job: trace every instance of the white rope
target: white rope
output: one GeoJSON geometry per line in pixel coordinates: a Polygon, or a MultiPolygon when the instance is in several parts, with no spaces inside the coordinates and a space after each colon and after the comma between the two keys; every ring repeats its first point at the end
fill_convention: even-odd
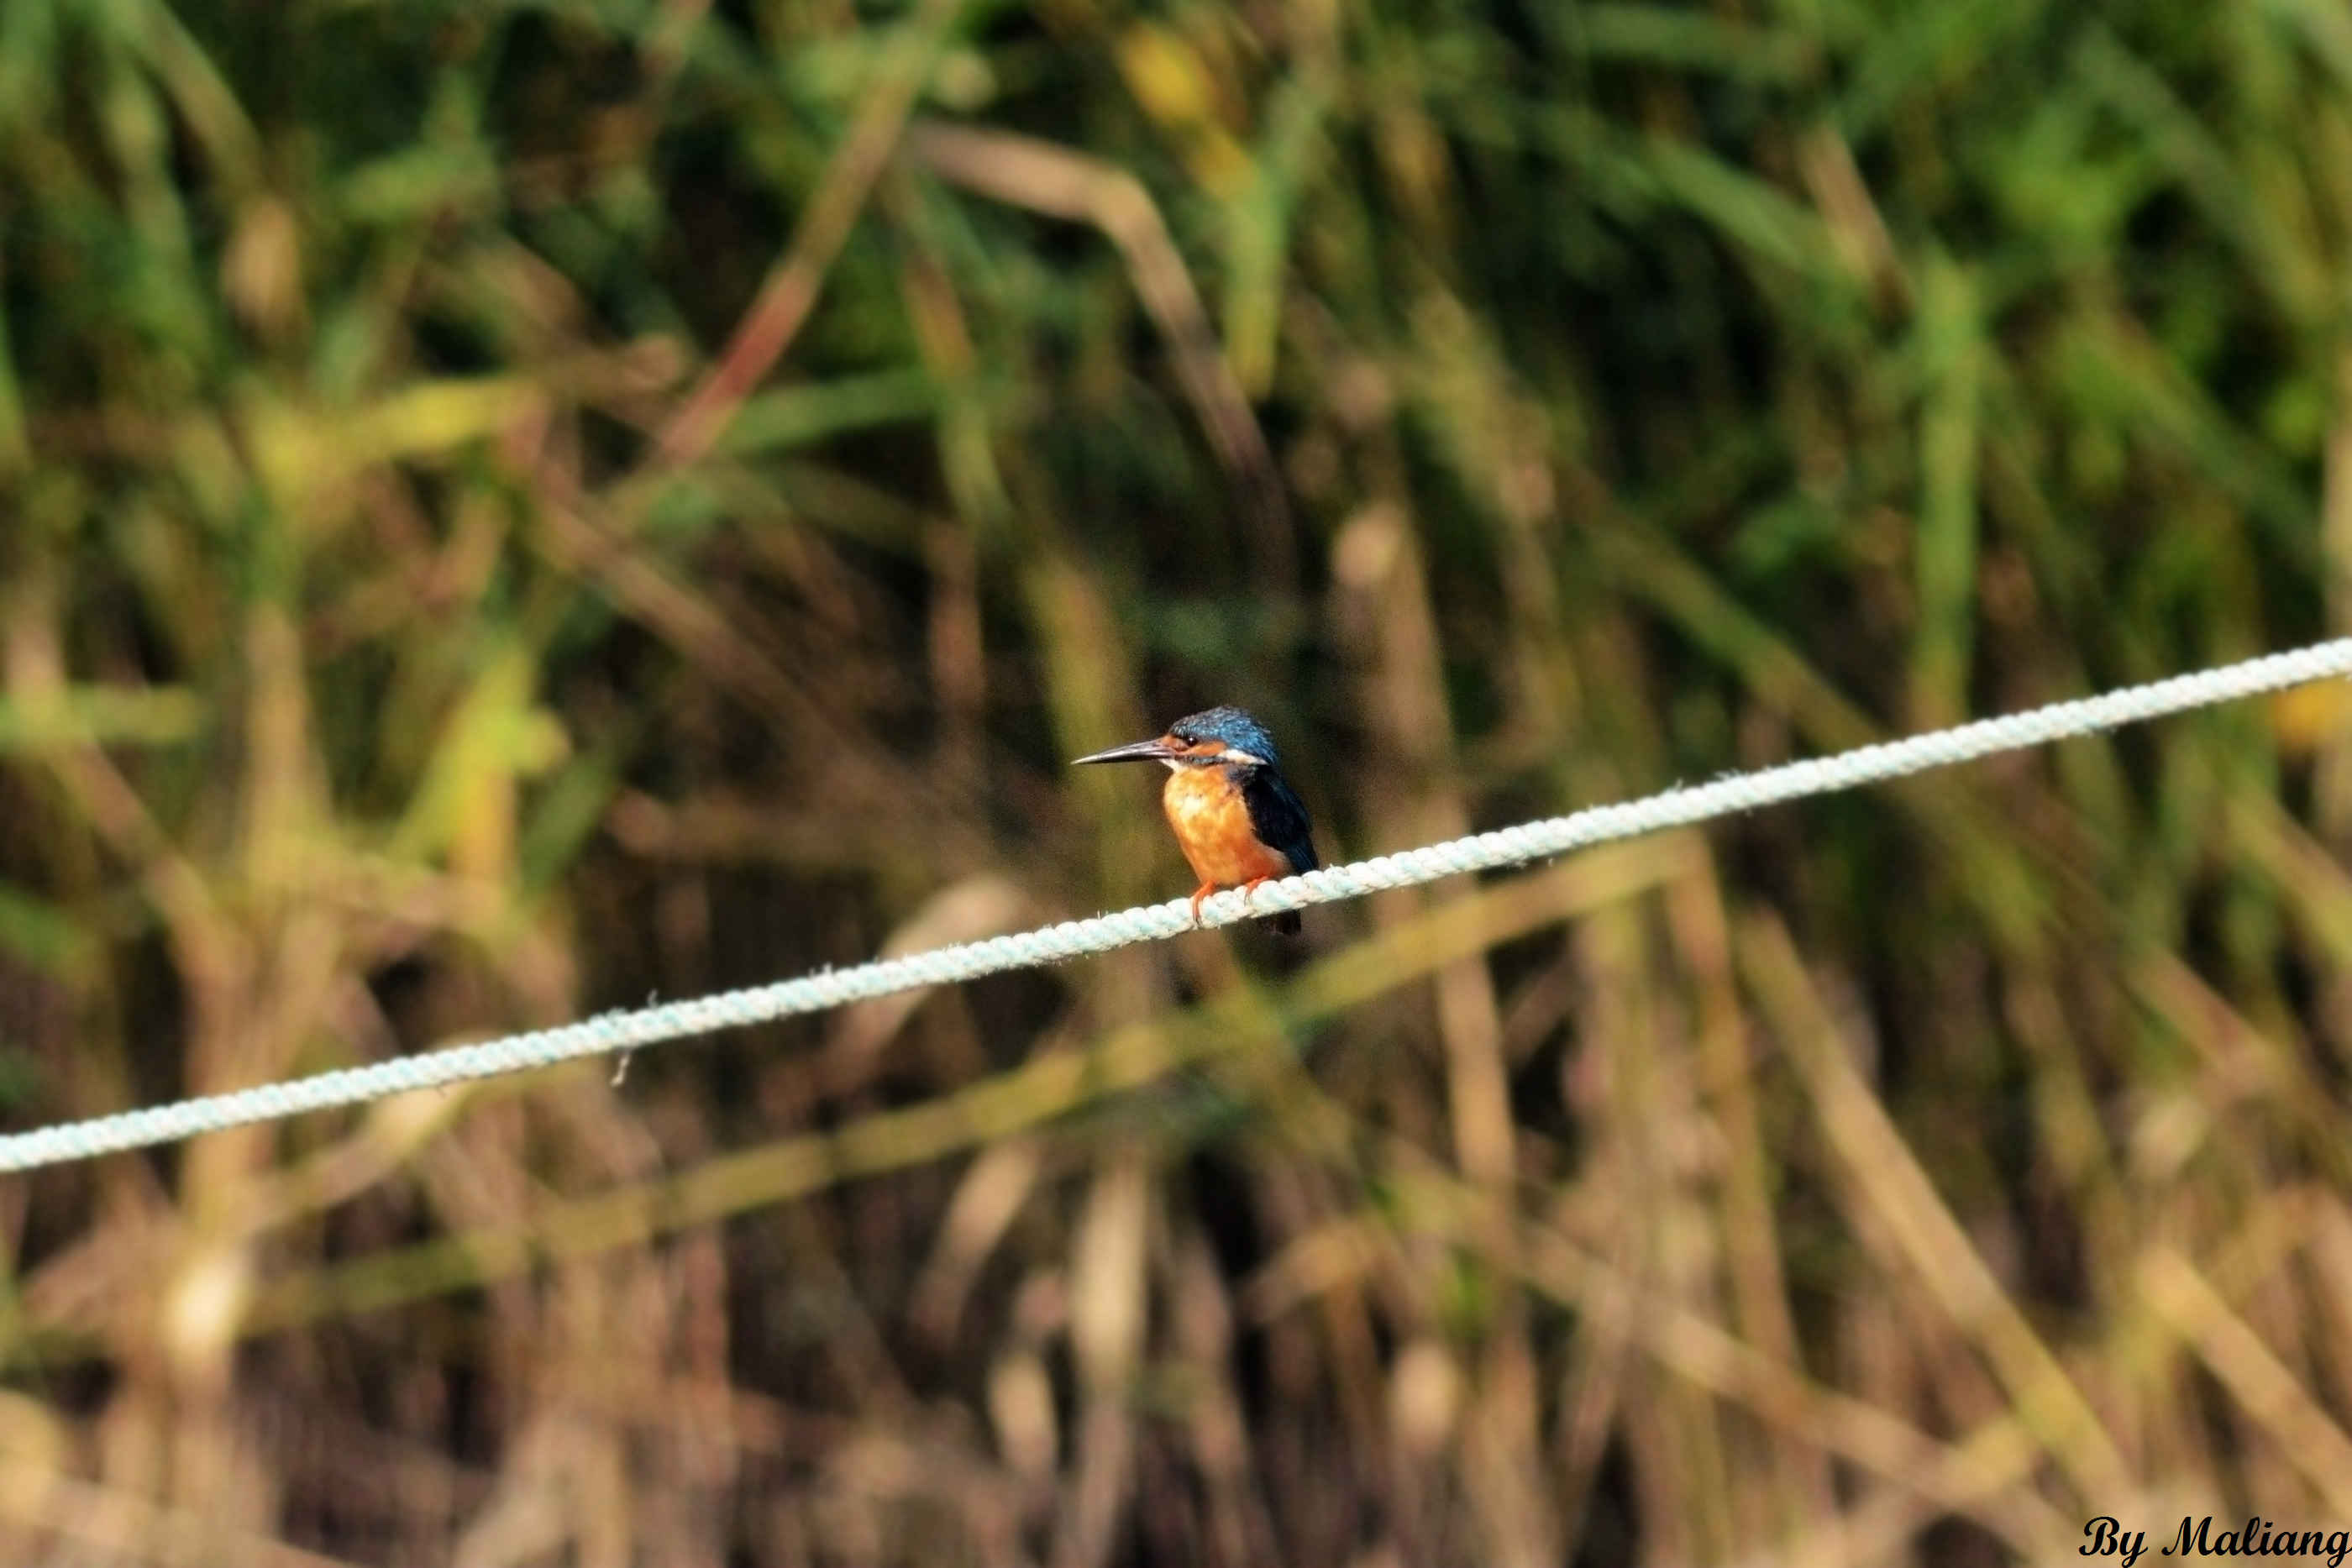
{"type": "MultiPolygon", "coordinates": [[[[686,1001],[609,1014],[565,1026],[0,1137],[0,1171],[16,1171],[189,1137],[205,1132],[635,1048],[1172,936],[1192,928],[1188,899],[1178,900],[686,1001]]],[[[1203,927],[1549,857],[1587,846],[1845,789],[2352,673],[2352,637],[2226,666],[1707,783],[1307,873],[1259,887],[1245,904],[1240,893],[1217,894],[1201,906],[1203,927]]]]}

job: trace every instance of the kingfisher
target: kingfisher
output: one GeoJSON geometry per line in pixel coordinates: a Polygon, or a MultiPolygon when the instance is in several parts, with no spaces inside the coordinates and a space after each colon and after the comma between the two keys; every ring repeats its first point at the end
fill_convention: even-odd
{"type": "MultiPolygon", "coordinates": [[[[1163,735],[1075,758],[1073,765],[1160,760],[1171,770],[1162,794],[1164,810],[1183,854],[1202,882],[1190,901],[1196,925],[1202,901],[1215,890],[1240,886],[1245,894],[1266,881],[1311,871],[1318,866],[1308,812],[1283,775],[1272,736],[1255,717],[1238,707],[1218,706],[1175,721],[1163,735]]],[[[1295,935],[1302,926],[1298,912],[1284,911],[1267,917],[1276,931],[1295,935]]]]}

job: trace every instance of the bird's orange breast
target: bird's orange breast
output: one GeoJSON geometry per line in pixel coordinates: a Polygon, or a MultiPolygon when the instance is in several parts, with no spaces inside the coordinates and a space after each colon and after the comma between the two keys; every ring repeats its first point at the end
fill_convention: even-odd
{"type": "Polygon", "coordinates": [[[1163,807],[1185,857],[1203,883],[1232,888],[1261,878],[1286,876],[1292,869],[1286,858],[1257,841],[1240,789],[1223,768],[1181,768],[1171,774],[1163,793],[1163,807]]]}

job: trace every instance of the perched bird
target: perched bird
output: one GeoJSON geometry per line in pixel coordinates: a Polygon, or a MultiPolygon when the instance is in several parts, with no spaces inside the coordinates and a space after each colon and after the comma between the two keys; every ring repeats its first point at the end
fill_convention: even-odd
{"type": "MultiPolygon", "coordinates": [[[[1239,886],[1246,893],[1266,881],[1314,870],[1318,865],[1307,811],[1283,776],[1272,737],[1254,716],[1234,706],[1218,706],[1179,720],[1160,737],[1121,746],[1075,759],[1073,765],[1156,760],[1171,769],[1163,792],[1163,806],[1184,856],[1202,881],[1191,901],[1196,924],[1202,900],[1217,889],[1239,886]]],[[[1299,913],[1286,910],[1268,917],[1275,929],[1289,935],[1301,929],[1299,913]]]]}

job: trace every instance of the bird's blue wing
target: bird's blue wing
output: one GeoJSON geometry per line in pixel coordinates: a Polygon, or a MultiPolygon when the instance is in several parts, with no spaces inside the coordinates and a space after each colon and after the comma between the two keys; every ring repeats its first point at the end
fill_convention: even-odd
{"type": "Polygon", "coordinates": [[[1279,773],[1269,768],[1252,768],[1242,788],[1253,831],[1259,841],[1283,854],[1290,862],[1294,873],[1315,870],[1318,865],[1308,813],[1300,800],[1279,773]]]}

